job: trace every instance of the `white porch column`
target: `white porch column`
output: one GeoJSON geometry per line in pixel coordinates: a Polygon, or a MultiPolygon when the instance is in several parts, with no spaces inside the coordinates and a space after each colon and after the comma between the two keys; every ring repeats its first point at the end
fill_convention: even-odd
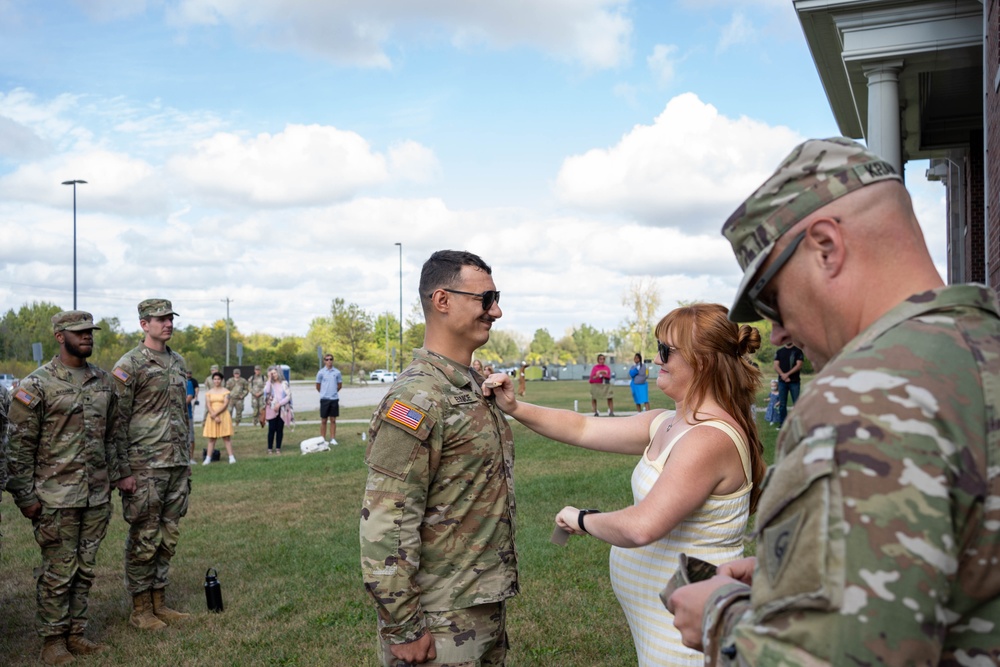
{"type": "Polygon", "coordinates": [[[898,172],[902,175],[902,142],[900,120],[901,112],[899,102],[898,75],[903,65],[902,60],[877,63],[864,69],[864,73],[868,81],[868,111],[867,142],[868,148],[894,165],[898,172]]]}

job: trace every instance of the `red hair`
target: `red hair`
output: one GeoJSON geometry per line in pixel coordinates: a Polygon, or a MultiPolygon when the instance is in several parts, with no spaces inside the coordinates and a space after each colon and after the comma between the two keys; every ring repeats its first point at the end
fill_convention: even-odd
{"type": "Polygon", "coordinates": [[[753,486],[751,493],[750,514],[755,511],[766,467],[763,458],[763,449],[753,412],[756,395],[762,380],[761,372],[747,357],[760,348],[761,338],[758,330],[748,325],[739,325],[728,320],[726,306],[700,303],[676,308],[660,320],[655,329],[656,337],[662,341],[669,333],[676,350],[693,369],[693,379],[683,398],[683,405],[693,413],[697,423],[697,412],[708,396],[713,397],[737,422],[747,437],[753,486]]]}

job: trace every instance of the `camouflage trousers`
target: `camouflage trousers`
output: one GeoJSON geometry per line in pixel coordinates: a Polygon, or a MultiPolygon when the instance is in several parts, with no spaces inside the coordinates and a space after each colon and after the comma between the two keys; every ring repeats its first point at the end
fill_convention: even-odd
{"type": "MultiPolygon", "coordinates": [[[[436,612],[424,612],[426,626],[434,637],[436,656],[434,661],[419,664],[423,667],[501,667],[505,664],[508,642],[506,631],[506,606],[503,601],[464,609],[436,612]]],[[[409,667],[414,664],[396,658],[391,654],[388,643],[381,641],[382,663],[384,667],[409,667]]]]}
{"type": "Polygon", "coordinates": [[[237,398],[231,396],[231,404],[230,408],[232,420],[234,426],[239,426],[241,422],[245,403],[245,396],[237,398]]]}
{"type": "Polygon", "coordinates": [[[42,637],[84,633],[87,623],[88,598],[95,576],[94,568],[99,547],[106,534],[111,514],[110,502],[93,507],[71,508],[44,508],[38,519],[33,520],[34,536],[41,549],[42,565],[35,569],[37,612],[37,632],[42,637]]]}
{"type": "Polygon", "coordinates": [[[125,577],[127,590],[132,596],[150,589],[161,589],[167,586],[170,561],[174,555],[179,536],[179,520],[187,513],[190,490],[190,469],[187,465],[168,468],[133,470],[138,485],[134,494],[122,494],[123,515],[130,528],[125,543],[125,577]]]}
{"type": "Polygon", "coordinates": [[[258,425],[260,417],[259,418],[260,413],[265,407],[265,400],[263,396],[251,396],[251,403],[254,423],[258,425]]]}

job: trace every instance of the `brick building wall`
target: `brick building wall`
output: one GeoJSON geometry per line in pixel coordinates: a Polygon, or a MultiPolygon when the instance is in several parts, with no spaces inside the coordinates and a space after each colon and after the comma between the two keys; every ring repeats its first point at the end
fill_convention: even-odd
{"type": "Polygon", "coordinates": [[[965,282],[986,283],[986,267],[984,251],[985,245],[985,232],[984,225],[985,205],[983,157],[983,134],[977,131],[970,135],[968,152],[966,160],[966,223],[967,227],[964,239],[965,244],[966,270],[965,282]]]}
{"type": "MultiPolygon", "coordinates": [[[[984,179],[987,201],[982,191],[978,194],[978,201],[983,203],[987,217],[986,250],[987,257],[986,276],[989,285],[995,288],[1000,287],[1000,95],[997,84],[1000,70],[1000,0],[988,0],[984,8],[986,15],[986,33],[984,41],[984,64],[986,69],[984,73],[985,99],[986,155],[984,169],[984,179]]],[[[970,190],[970,201],[977,197],[970,190]]]]}

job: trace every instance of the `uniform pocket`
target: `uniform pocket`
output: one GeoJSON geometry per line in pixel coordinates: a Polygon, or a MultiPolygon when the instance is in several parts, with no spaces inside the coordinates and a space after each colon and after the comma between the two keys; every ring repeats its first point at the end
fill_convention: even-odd
{"type": "Polygon", "coordinates": [[[184,494],[179,514],[180,517],[185,517],[188,511],[191,489],[191,481],[190,472],[189,470],[186,478],[182,483],[184,490],[184,494]]]}
{"type": "Polygon", "coordinates": [[[792,609],[832,610],[840,607],[844,585],[844,554],[843,525],[840,489],[834,471],[834,442],[808,440],[787,455],[770,470],[758,508],[756,533],[758,562],[750,600],[759,621],[777,612],[792,609]]]}
{"type": "Polygon", "coordinates": [[[39,518],[33,523],[34,533],[37,542],[42,549],[51,548],[57,546],[61,543],[59,514],[59,509],[51,509],[43,508],[39,518]]]}
{"type": "Polygon", "coordinates": [[[143,478],[137,478],[137,484],[135,492],[128,494],[122,493],[122,502],[123,518],[128,524],[141,523],[148,516],[150,491],[152,480],[143,478]]]}
{"type": "Polygon", "coordinates": [[[363,565],[371,570],[372,576],[390,576],[396,574],[400,555],[401,537],[401,527],[406,500],[406,495],[398,492],[378,491],[369,489],[365,491],[362,510],[362,522],[372,522],[362,530],[361,538],[362,544],[361,548],[363,565]]]}

